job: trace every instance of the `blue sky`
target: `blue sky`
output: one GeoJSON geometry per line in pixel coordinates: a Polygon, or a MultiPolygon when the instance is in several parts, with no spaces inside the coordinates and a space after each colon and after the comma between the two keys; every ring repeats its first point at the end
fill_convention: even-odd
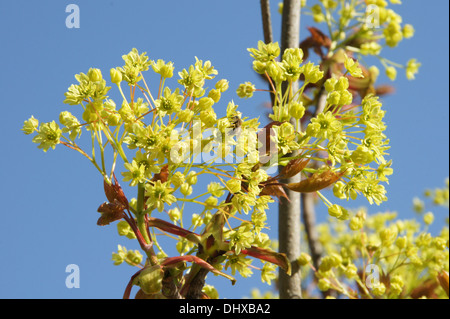
{"type": "MultiPolygon", "coordinates": [[[[116,226],[100,227],[96,225],[98,207],[105,199],[100,176],[92,165],[78,154],[62,147],[44,154],[20,130],[24,121],[32,115],[44,122],[56,119],[61,111],[75,109],[62,103],[67,88],[75,81],[74,74],[87,71],[90,67],[101,68],[106,78],[110,68],[124,64],[121,57],[135,47],[140,51],[147,51],[151,59],[173,60],[178,71],[190,65],[198,58],[211,61],[219,72],[219,77],[230,80],[230,90],[222,97],[222,101],[235,100],[244,114],[255,117],[261,115],[266,95],[260,94],[249,100],[240,100],[234,92],[240,82],[251,81],[262,86],[252,69],[247,48],[256,46],[262,35],[259,1],[241,0],[215,1],[208,0],[122,1],[17,1],[0,1],[0,59],[1,67],[0,86],[2,110],[0,172],[0,197],[2,205],[2,221],[0,225],[0,298],[120,298],[128,280],[135,270],[127,265],[113,266],[110,258],[118,243],[134,249],[136,245],[117,235],[116,226]],[[65,27],[66,6],[71,3],[78,4],[81,13],[80,29],[69,29],[65,27]],[[67,264],[77,264],[80,268],[80,289],[67,289],[65,284],[67,264]]],[[[415,38],[403,41],[395,50],[386,49],[385,54],[394,61],[404,63],[411,58],[417,58],[423,65],[415,81],[408,81],[401,71],[395,84],[396,93],[383,99],[391,147],[390,153],[394,164],[394,173],[387,188],[389,201],[381,206],[368,208],[370,213],[387,210],[396,211],[404,218],[412,218],[411,203],[413,197],[422,194],[424,189],[442,186],[449,173],[449,74],[448,1],[436,0],[431,1],[405,0],[403,5],[396,7],[406,23],[412,23],[416,30],[415,38]]],[[[248,281],[239,277],[235,288],[224,278],[208,278],[219,290],[222,298],[238,298],[249,295],[251,289],[261,284],[257,273],[248,281]]],[[[275,40],[279,40],[281,18],[276,11],[278,1],[271,1],[275,40]]],[[[306,27],[313,24],[309,18],[303,18],[301,28],[301,39],[307,35],[306,27]]],[[[272,230],[269,234],[276,236],[276,209],[271,209],[272,230]]],[[[438,223],[448,211],[429,208],[440,214],[436,219],[438,223]]],[[[318,209],[319,221],[326,215],[325,208],[321,205],[318,209]]],[[[383,75],[379,83],[390,83],[383,75]]],[[[351,205],[365,205],[364,201],[351,205]]]]}

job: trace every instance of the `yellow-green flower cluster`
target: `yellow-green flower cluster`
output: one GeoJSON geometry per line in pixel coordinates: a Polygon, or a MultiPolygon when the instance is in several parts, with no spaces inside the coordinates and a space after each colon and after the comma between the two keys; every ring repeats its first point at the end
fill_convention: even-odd
{"type": "Polygon", "coordinates": [[[50,148],[55,149],[56,145],[60,143],[60,139],[62,132],[58,124],[54,121],[47,123],[42,123],[38,128],[38,123],[36,119],[31,119],[25,122],[23,132],[30,134],[32,127],[38,134],[32,139],[33,143],[39,144],[38,148],[43,150],[45,152],[50,148]]]}
{"type": "Polygon", "coordinates": [[[432,189],[434,190],[429,189],[425,191],[425,195],[426,197],[431,199],[433,203],[433,204],[446,207],[449,207],[449,181],[448,177],[445,181],[445,186],[441,188],[432,189]]]}
{"type": "MultiPolygon", "coordinates": [[[[135,47],[127,55],[123,55],[122,57],[126,64],[122,67],[118,67],[116,68],[122,75],[123,80],[127,82],[130,85],[134,85],[138,83],[142,78],[142,72],[147,71],[153,63],[148,57],[144,51],[141,55],[135,47]]],[[[117,83],[119,79],[113,78],[113,83],[117,83]]]]}
{"type": "Polygon", "coordinates": [[[136,239],[136,235],[135,234],[128,223],[124,220],[117,222],[117,227],[118,233],[120,236],[124,236],[130,239],[136,239]]]}
{"type": "Polygon", "coordinates": [[[255,86],[250,82],[245,82],[247,83],[240,84],[237,90],[237,95],[241,98],[248,98],[252,97],[255,90],[255,86]]]}
{"type": "Polygon", "coordinates": [[[253,69],[260,74],[266,74],[278,85],[285,81],[291,82],[299,79],[302,74],[305,78],[305,81],[309,83],[315,83],[323,77],[323,73],[317,66],[312,63],[303,64],[303,51],[298,48],[287,48],[283,54],[281,61],[277,61],[276,59],[280,54],[280,48],[278,43],[272,43],[266,44],[260,40],[258,43],[258,47],[249,49],[250,55],[254,58],[253,65],[253,69]]]}
{"type": "Polygon", "coordinates": [[[118,249],[117,253],[115,252],[112,253],[112,259],[114,263],[114,265],[119,265],[125,262],[131,266],[136,266],[140,264],[141,264],[143,257],[141,253],[137,250],[128,250],[124,247],[120,245],[118,245],[118,249]]]}
{"type": "Polygon", "coordinates": [[[420,64],[414,59],[409,60],[405,66],[388,60],[380,55],[385,47],[395,48],[404,39],[409,39],[413,37],[415,31],[412,25],[403,22],[403,18],[396,12],[394,5],[400,5],[401,1],[372,0],[368,0],[361,3],[353,1],[320,0],[306,10],[301,11],[312,16],[315,22],[327,24],[332,45],[332,49],[336,50],[342,48],[350,52],[355,52],[362,56],[372,55],[378,57],[385,68],[386,74],[391,80],[395,80],[397,75],[397,68],[404,68],[406,71],[406,77],[411,80],[418,71],[420,64]]]}
{"type": "MultiPolygon", "coordinates": [[[[301,120],[305,112],[302,95],[306,86],[311,83],[316,83],[324,76],[320,68],[312,63],[303,64],[303,53],[301,49],[287,49],[279,63],[276,59],[279,50],[278,45],[259,42],[257,49],[248,49],[254,59],[253,66],[256,72],[265,74],[274,86],[275,100],[271,120],[285,123],[274,125],[271,129],[274,133],[271,139],[277,146],[280,160],[283,155],[303,149],[309,149],[304,156],[318,157],[315,150],[322,148],[328,155],[322,159],[324,163],[331,162],[333,168],[341,171],[344,175],[334,188],[334,193],[338,198],[355,199],[361,193],[369,202],[379,204],[387,199],[385,187],[380,182],[388,182],[388,176],[392,174],[391,162],[387,162],[385,158],[389,141],[384,134],[386,127],[383,121],[384,114],[377,96],[368,94],[359,105],[353,105],[354,96],[350,89],[350,81],[364,77],[362,69],[357,61],[344,54],[343,64],[349,76],[333,76],[325,81],[323,85],[327,93],[326,104],[323,111],[311,119],[304,132],[298,130],[298,125],[291,124],[290,119],[301,120]],[[282,94],[281,83],[290,83],[302,77],[303,85],[298,92],[290,92],[282,94]],[[325,141],[326,147],[321,146],[325,141]],[[375,168],[370,166],[376,164],[375,168]]],[[[246,201],[236,196],[235,200],[238,207],[245,207],[246,201]]],[[[323,173],[327,166],[307,170],[311,173],[323,173]]],[[[238,189],[239,185],[237,181],[230,181],[230,187],[238,189]]],[[[358,227],[358,222],[353,220],[354,227],[358,227]]],[[[333,3],[329,2],[326,6],[333,7],[333,3]]],[[[336,210],[333,214],[346,218],[341,216],[336,210]]]]}
{"type": "MultiPolygon", "coordinates": [[[[365,208],[348,212],[353,216],[347,226],[340,221],[334,218],[327,223],[318,225],[319,239],[324,249],[325,253],[320,262],[319,268],[314,270],[314,274],[318,279],[318,288],[323,291],[334,290],[341,296],[353,299],[358,298],[415,298],[435,296],[442,298],[447,298],[445,292],[438,286],[433,286],[433,291],[428,292],[419,289],[428,282],[435,282],[438,274],[449,269],[449,233],[448,226],[444,226],[439,234],[433,235],[423,230],[417,220],[403,220],[397,219],[397,213],[383,213],[367,216],[365,208]]],[[[298,261],[307,273],[310,263],[310,256],[304,252],[298,261]]],[[[341,209],[334,206],[330,215],[336,214],[341,209]]]]}
{"type": "MultiPolygon", "coordinates": [[[[364,76],[358,61],[347,58],[344,64],[349,74],[323,81],[325,73],[318,64],[303,62],[304,52],[298,48],[285,50],[279,62],[280,49],[278,44],[259,42],[257,48],[249,49],[255,71],[267,77],[275,95],[271,127],[261,130],[258,119],[244,117],[233,100],[226,105],[226,115],[220,117],[216,112],[221,96],[229,87],[229,81],[222,79],[210,85],[218,73],[210,62],[196,59],[194,64],[178,73],[179,78],[177,87],[166,85],[166,79],[173,77],[175,70],[172,62],[161,60],[153,61],[145,54],[134,49],[122,57],[126,65],[110,69],[111,82],[116,85],[122,99],[121,103],[117,103],[106,95],[109,90],[100,70],[92,68],[85,74],[81,73],[76,76],[78,83],[69,87],[64,103],[79,106],[82,121],[66,110],[59,117],[62,128],[55,122],[41,124],[33,117],[24,123],[23,132],[37,135],[32,140],[45,150],[62,144],[79,152],[91,161],[105,180],[111,182],[115,176],[114,171],[120,169],[123,181],[138,189],[138,199],[131,200],[129,205],[110,203],[109,210],[122,209],[127,223],[119,222],[117,226],[120,235],[133,239],[136,234],[129,224],[135,221],[141,231],[147,228],[143,216],[151,217],[155,214],[193,232],[194,239],[176,228],[172,229],[164,223],[164,231],[171,230],[179,236],[176,247],[180,253],[193,255],[197,252],[226,251],[214,266],[230,268],[233,275],[238,272],[244,277],[251,276],[251,258],[244,251],[261,247],[267,255],[271,242],[264,232],[269,204],[273,199],[284,195],[283,187],[268,175],[267,170],[279,164],[287,165],[292,159],[317,160],[325,164],[319,168],[307,167],[303,173],[325,177],[314,179],[328,187],[339,180],[333,192],[339,198],[355,198],[360,193],[372,203],[380,203],[386,199],[384,187],[379,182],[385,182],[392,171],[384,158],[388,147],[382,120],[384,113],[376,96],[368,96],[358,105],[352,105],[354,99],[349,87],[349,79],[364,76]],[[310,104],[304,91],[311,85],[322,85],[325,81],[327,99],[324,111],[319,113],[303,131],[300,126],[310,104]],[[91,136],[92,150],[83,150],[75,141],[84,127],[91,136]],[[159,75],[159,84],[145,81],[143,73],[149,69],[159,75]],[[262,133],[269,133],[264,140],[275,147],[263,148],[255,139],[262,133]],[[293,82],[300,80],[301,86],[297,91],[293,90],[293,82]],[[207,183],[202,182],[205,177],[215,177],[214,181],[207,183]],[[276,161],[263,162],[260,157],[268,157],[276,161]],[[129,86],[129,90],[121,90],[124,83],[129,86]],[[156,85],[156,94],[149,89],[156,85]],[[325,176],[335,179],[328,183],[325,176]],[[116,165],[120,159],[124,165],[116,165]]],[[[342,220],[350,219],[350,229],[361,229],[365,221],[365,215],[351,216],[344,208],[329,203],[321,196],[329,207],[330,215],[342,220]]],[[[120,246],[118,252],[113,254],[115,264],[126,262],[133,265],[139,265],[143,256],[120,246]]],[[[274,277],[275,266],[263,261],[261,280],[270,284],[274,277]]],[[[247,82],[239,86],[237,93],[240,97],[250,98],[257,89],[253,84],[247,82]]],[[[336,267],[343,262],[336,254],[322,269],[336,267]]],[[[151,236],[159,258],[166,256],[159,244],[156,236],[151,236]]],[[[334,1],[322,2],[327,9],[334,9],[334,1]]],[[[149,237],[150,233],[142,232],[143,237],[149,237]]],[[[353,274],[353,268],[349,268],[346,273],[353,274]]]]}

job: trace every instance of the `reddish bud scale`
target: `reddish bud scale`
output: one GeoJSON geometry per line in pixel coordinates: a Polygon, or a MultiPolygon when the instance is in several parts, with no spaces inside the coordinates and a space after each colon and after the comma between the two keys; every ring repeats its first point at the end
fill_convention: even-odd
{"type": "Polygon", "coordinates": [[[181,256],[171,257],[164,260],[161,264],[161,266],[166,267],[176,266],[181,262],[189,262],[194,263],[203,268],[214,273],[215,274],[220,275],[230,280],[234,286],[236,279],[231,276],[220,271],[215,268],[210,264],[204,260],[196,256],[191,255],[187,255],[185,256],[181,256]]]}
{"type": "Polygon", "coordinates": [[[121,219],[123,217],[124,213],[125,206],[121,203],[119,202],[115,199],[113,203],[105,203],[101,204],[97,211],[101,213],[101,217],[97,220],[97,225],[102,226],[107,225],[114,221],[121,219]]]}
{"type": "Polygon", "coordinates": [[[441,271],[438,275],[437,278],[441,286],[444,290],[446,293],[448,297],[449,295],[449,273],[445,271],[441,271]]]}
{"type": "Polygon", "coordinates": [[[267,156],[270,159],[274,152],[277,152],[277,149],[270,137],[275,135],[275,131],[271,128],[274,126],[280,126],[284,122],[274,121],[265,126],[257,135],[258,141],[259,141],[263,142],[263,138],[264,139],[265,144],[262,149],[259,149],[260,159],[261,160],[268,161],[267,156]]]}
{"type": "Polygon", "coordinates": [[[262,191],[260,192],[260,196],[264,195],[273,196],[277,197],[279,201],[281,197],[282,197],[286,198],[289,202],[289,199],[283,187],[279,184],[267,184],[269,185],[264,185],[262,191]]]}
{"type": "Polygon", "coordinates": [[[295,159],[290,161],[283,169],[281,173],[281,176],[283,179],[287,179],[297,175],[298,174],[306,167],[310,160],[311,159],[300,158],[299,159],[295,159]]]}
{"type": "Polygon", "coordinates": [[[160,173],[154,175],[152,179],[152,181],[156,182],[156,181],[160,180],[162,184],[163,183],[167,182],[169,174],[168,163],[161,168],[161,169],[160,173]]]}
{"type": "Polygon", "coordinates": [[[323,60],[325,57],[323,53],[322,48],[329,49],[331,45],[331,41],[330,38],[318,29],[314,27],[307,27],[311,34],[311,36],[307,38],[300,43],[300,47],[304,54],[304,60],[307,60],[309,56],[309,49],[313,49],[315,53],[319,55],[323,60]]]}
{"type": "Polygon", "coordinates": [[[305,193],[318,191],[332,185],[337,181],[343,176],[345,172],[339,173],[334,172],[330,170],[328,170],[319,174],[315,173],[310,177],[298,183],[293,183],[287,184],[287,188],[296,192],[305,193]]]}
{"type": "Polygon", "coordinates": [[[200,236],[190,231],[163,220],[157,218],[149,217],[148,219],[148,223],[147,223],[149,227],[155,227],[161,230],[169,233],[174,235],[181,236],[181,237],[193,239],[194,237],[198,237],[200,236]]]}
{"type": "Polygon", "coordinates": [[[107,198],[110,203],[112,203],[116,200],[124,206],[127,210],[129,206],[128,201],[123,191],[116,178],[115,174],[113,174],[114,179],[114,183],[108,184],[106,180],[104,180],[104,191],[107,198]]]}
{"type": "Polygon", "coordinates": [[[291,267],[290,263],[285,254],[279,253],[273,251],[252,246],[252,247],[246,249],[242,249],[240,253],[259,259],[270,262],[277,265],[285,271],[289,276],[291,273],[291,267]]]}

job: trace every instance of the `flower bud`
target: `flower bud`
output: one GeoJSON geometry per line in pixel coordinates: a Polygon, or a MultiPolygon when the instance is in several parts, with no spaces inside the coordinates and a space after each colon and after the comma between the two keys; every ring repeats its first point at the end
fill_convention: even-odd
{"type": "Polygon", "coordinates": [[[251,182],[254,183],[259,184],[259,183],[267,181],[267,180],[269,177],[266,172],[266,171],[262,169],[259,169],[255,171],[251,174],[251,182]]]}
{"type": "Polygon", "coordinates": [[[326,279],[325,278],[321,278],[318,283],[318,286],[319,290],[324,291],[325,291],[329,290],[331,286],[330,282],[326,279]]]}
{"type": "Polygon", "coordinates": [[[362,218],[358,217],[354,217],[350,219],[349,225],[350,229],[355,231],[361,229],[363,226],[364,222],[362,218]]]}
{"type": "Polygon", "coordinates": [[[166,63],[162,60],[160,59],[155,63],[154,61],[151,68],[157,73],[161,75],[161,77],[165,78],[169,78],[173,77],[173,71],[174,69],[173,62],[170,62],[166,63]]]}
{"type": "Polygon", "coordinates": [[[425,214],[424,215],[423,219],[426,225],[431,225],[433,223],[434,219],[434,214],[432,212],[428,212],[425,214]]]}
{"type": "Polygon", "coordinates": [[[419,71],[418,70],[422,64],[416,61],[418,60],[414,59],[412,59],[407,62],[406,71],[406,73],[407,79],[412,80],[415,78],[415,74],[419,71]]]}
{"type": "Polygon", "coordinates": [[[26,121],[25,121],[23,126],[22,131],[27,135],[34,133],[37,129],[39,125],[39,121],[32,116],[31,118],[26,121]]]}
{"type": "Polygon", "coordinates": [[[335,86],[335,90],[342,91],[347,90],[349,86],[349,82],[347,77],[340,77],[337,82],[335,86]]]}
{"type": "Polygon", "coordinates": [[[343,213],[340,205],[334,204],[328,208],[328,212],[330,216],[337,218],[341,217],[343,213]]]}
{"type": "Polygon", "coordinates": [[[225,79],[221,79],[216,83],[215,88],[219,90],[222,93],[228,90],[229,86],[229,82],[225,79]]]}
{"type": "Polygon", "coordinates": [[[381,231],[379,235],[383,246],[390,246],[393,241],[394,241],[396,237],[396,233],[390,229],[388,228],[386,228],[381,231]]]}
{"type": "Polygon", "coordinates": [[[399,249],[403,249],[407,246],[408,240],[406,236],[401,237],[397,238],[395,245],[396,243],[396,245],[399,249]]]}
{"type": "Polygon", "coordinates": [[[337,218],[340,220],[345,221],[343,220],[348,220],[350,216],[349,215],[348,210],[344,208],[341,206],[340,208],[342,212],[342,215],[339,217],[337,218]]]}
{"type": "Polygon", "coordinates": [[[341,256],[340,255],[336,253],[333,253],[330,255],[332,267],[338,267],[342,264],[342,260],[343,261],[341,256]]]}
{"type": "Polygon", "coordinates": [[[188,177],[187,175],[186,182],[190,185],[194,185],[196,184],[198,180],[197,177],[196,172],[192,171],[190,173],[189,171],[188,177]]]}
{"type": "Polygon", "coordinates": [[[382,46],[378,43],[374,41],[370,42],[368,42],[361,44],[361,54],[366,55],[378,55],[380,52],[382,48],[382,46]]]}
{"type": "Polygon", "coordinates": [[[349,91],[345,90],[343,91],[341,91],[341,96],[339,101],[339,105],[347,105],[351,104],[353,100],[353,96],[349,91]]]}
{"type": "Polygon", "coordinates": [[[231,179],[226,182],[226,184],[227,188],[231,191],[229,192],[235,193],[239,192],[241,189],[241,181],[237,179],[231,179]]]}
{"type": "Polygon", "coordinates": [[[241,98],[249,98],[253,96],[253,92],[255,91],[255,87],[251,82],[248,82],[240,84],[236,92],[237,92],[237,95],[241,98]]]}
{"type": "Polygon", "coordinates": [[[102,77],[101,70],[96,68],[90,68],[88,72],[88,76],[90,81],[95,82],[101,81],[102,79],[102,77]]]}
{"type": "Polygon", "coordinates": [[[212,213],[209,211],[205,213],[203,218],[203,222],[204,224],[208,224],[212,218],[212,213]]]}
{"type": "Polygon", "coordinates": [[[83,112],[82,116],[83,120],[87,122],[88,123],[92,122],[97,120],[98,117],[96,113],[91,111],[89,107],[88,106],[84,112],[83,112]]]}
{"type": "Polygon", "coordinates": [[[181,185],[185,183],[185,180],[186,178],[184,174],[178,171],[174,173],[171,179],[171,183],[177,188],[181,186],[181,185]]]}
{"type": "Polygon", "coordinates": [[[344,63],[345,67],[353,77],[360,78],[364,78],[364,76],[360,67],[358,61],[353,60],[353,59],[346,56],[345,62],[344,63]]]}
{"type": "Polygon", "coordinates": [[[403,290],[404,284],[403,278],[398,275],[394,275],[396,276],[393,276],[390,282],[390,290],[393,294],[397,296],[401,294],[403,290]]]}
{"type": "Polygon", "coordinates": [[[296,119],[300,119],[304,116],[305,112],[305,107],[304,107],[302,102],[298,103],[296,102],[292,102],[289,109],[289,113],[292,117],[296,119]]]}
{"type": "Polygon", "coordinates": [[[331,105],[335,105],[339,104],[341,98],[341,94],[340,93],[336,91],[333,91],[329,93],[327,99],[327,103],[331,105]]]}
{"type": "Polygon", "coordinates": [[[302,49],[300,48],[287,48],[284,52],[282,58],[283,61],[294,62],[297,64],[297,65],[302,63],[303,61],[304,54],[302,49]]]}
{"type": "Polygon", "coordinates": [[[183,122],[187,123],[191,121],[194,115],[194,112],[192,110],[186,109],[184,110],[183,110],[178,113],[178,117],[181,122],[183,122]]]}
{"type": "Polygon", "coordinates": [[[197,227],[203,224],[203,220],[201,216],[197,214],[194,213],[192,216],[192,218],[191,222],[194,227],[197,227]]]}
{"type": "Polygon", "coordinates": [[[80,125],[77,119],[69,112],[68,111],[64,111],[60,113],[59,120],[61,124],[69,128],[71,128],[74,126],[80,125]]]}
{"type": "Polygon", "coordinates": [[[210,196],[209,198],[205,200],[205,209],[208,210],[214,209],[217,205],[218,203],[218,199],[215,197],[214,196],[210,196]]]}
{"type": "Polygon", "coordinates": [[[135,266],[139,265],[142,261],[143,256],[142,255],[138,250],[128,250],[126,256],[125,261],[131,266],[135,266]]]}
{"type": "Polygon", "coordinates": [[[339,181],[333,186],[333,192],[334,196],[335,196],[340,199],[345,199],[346,197],[344,190],[345,186],[345,185],[343,182],[339,181]]]}
{"type": "Polygon", "coordinates": [[[304,266],[309,264],[311,260],[311,256],[305,253],[301,253],[299,257],[297,258],[297,262],[300,266],[304,266]]]}
{"type": "Polygon", "coordinates": [[[280,66],[279,66],[278,62],[274,62],[272,61],[267,63],[267,67],[266,70],[269,76],[276,82],[282,82],[284,79],[284,73],[280,66]]]}
{"type": "Polygon", "coordinates": [[[335,90],[335,86],[336,86],[338,80],[335,78],[330,78],[328,79],[327,79],[324,85],[325,88],[327,92],[331,92],[335,90]]]}
{"type": "Polygon", "coordinates": [[[214,101],[212,98],[208,97],[204,97],[200,99],[198,104],[196,107],[197,109],[201,111],[205,111],[210,109],[214,103],[214,101]]]}
{"type": "Polygon", "coordinates": [[[94,101],[89,104],[94,110],[95,108],[95,111],[100,112],[104,109],[103,102],[101,101],[94,101]]]}
{"type": "Polygon", "coordinates": [[[382,283],[378,283],[378,285],[375,285],[372,290],[372,293],[376,296],[380,296],[384,294],[386,290],[386,288],[384,284],[382,283]]]}
{"type": "Polygon", "coordinates": [[[121,245],[118,245],[118,251],[117,253],[113,252],[112,255],[112,259],[113,261],[115,266],[122,264],[126,256],[126,250],[124,247],[123,249],[121,245]]]}
{"type": "Polygon", "coordinates": [[[376,81],[380,73],[379,68],[375,66],[371,66],[369,69],[369,71],[371,78],[373,82],[377,82],[376,81]]]}
{"type": "Polygon", "coordinates": [[[135,117],[130,106],[129,105],[126,101],[123,101],[122,106],[118,111],[119,114],[124,122],[129,123],[133,123],[135,119],[135,117]]]}
{"type": "Polygon", "coordinates": [[[414,28],[411,24],[408,24],[404,25],[402,32],[403,33],[403,37],[407,39],[413,37],[415,32],[414,28]]]}
{"type": "Polygon", "coordinates": [[[228,118],[223,118],[218,120],[217,125],[218,128],[221,133],[225,133],[227,129],[231,132],[232,130],[231,124],[228,118]]]}
{"type": "Polygon", "coordinates": [[[118,234],[121,236],[125,236],[129,238],[129,239],[133,239],[137,237],[135,235],[134,233],[129,225],[126,221],[123,220],[119,222],[118,221],[117,226],[118,234]]]}
{"type": "Polygon", "coordinates": [[[188,196],[192,194],[193,190],[192,185],[191,187],[188,183],[184,183],[182,186],[181,184],[180,191],[184,196],[188,196]]]}
{"type": "Polygon", "coordinates": [[[253,67],[254,71],[258,73],[259,74],[264,74],[266,72],[267,64],[267,63],[256,60],[254,61],[253,62],[253,67]]]}
{"type": "Polygon", "coordinates": [[[334,263],[333,258],[329,256],[324,256],[326,257],[323,257],[320,264],[319,269],[322,272],[326,272],[332,269],[334,263]]]}
{"type": "Polygon", "coordinates": [[[324,21],[325,19],[325,17],[323,13],[322,12],[322,7],[318,4],[317,4],[313,6],[312,5],[311,10],[313,14],[313,18],[316,23],[320,23],[324,21]]]}
{"type": "Polygon", "coordinates": [[[200,119],[205,126],[207,127],[211,127],[215,125],[217,121],[217,116],[214,110],[210,109],[209,110],[201,111],[200,114],[200,119]]]}
{"type": "Polygon", "coordinates": [[[211,193],[212,196],[219,198],[224,194],[224,192],[223,188],[221,184],[216,182],[213,182],[209,184],[207,188],[209,193],[211,193]]]}
{"type": "Polygon", "coordinates": [[[221,93],[219,89],[211,89],[209,93],[208,92],[208,97],[212,99],[215,102],[213,103],[217,103],[219,102],[221,97],[221,93]]]}
{"type": "Polygon", "coordinates": [[[373,155],[372,151],[365,146],[361,145],[359,145],[356,150],[352,153],[351,157],[350,157],[354,163],[361,164],[363,165],[371,163],[374,159],[374,155],[373,155]]]}
{"type": "Polygon", "coordinates": [[[301,67],[301,73],[303,73],[305,78],[305,82],[314,83],[318,82],[319,80],[323,78],[324,72],[320,70],[320,67],[315,65],[311,62],[309,62],[301,67]]]}
{"type": "Polygon", "coordinates": [[[179,220],[180,220],[181,216],[181,213],[179,209],[177,208],[175,208],[170,210],[169,209],[168,214],[171,220],[175,222],[179,220]]]}
{"type": "Polygon", "coordinates": [[[396,79],[397,75],[397,71],[395,67],[391,66],[386,68],[386,75],[390,80],[394,81],[396,79]]]}
{"type": "Polygon", "coordinates": [[[114,68],[111,68],[110,71],[111,82],[117,84],[119,84],[122,80],[122,73],[118,70],[114,68]]]}
{"type": "Polygon", "coordinates": [[[349,279],[350,279],[354,278],[358,276],[357,273],[357,267],[353,264],[348,264],[344,271],[345,276],[349,279]]]}
{"type": "Polygon", "coordinates": [[[433,238],[433,244],[436,249],[444,251],[448,246],[448,241],[441,237],[435,237],[437,238],[433,238]]]}
{"type": "Polygon", "coordinates": [[[117,113],[116,113],[109,115],[107,118],[108,125],[112,126],[116,126],[119,125],[121,118],[121,116],[117,113]]]}

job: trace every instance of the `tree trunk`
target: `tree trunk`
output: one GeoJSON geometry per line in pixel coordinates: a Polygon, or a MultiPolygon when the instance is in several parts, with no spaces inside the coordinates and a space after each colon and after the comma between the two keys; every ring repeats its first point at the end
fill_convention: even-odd
{"type": "Polygon", "coordinates": [[[316,223],[315,212],[314,193],[302,193],[301,196],[302,205],[303,221],[305,232],[307,239],[310,252],[312,259],[312,263],[315,268],[318,269],[320,260],[322,256],[322,247],[319,241],[318,236],[315,225],[316,223]]]}
{"type": "MultiPolygon", "coordinates": [[[[318,236],[315,225],[316,225],[314,197],[314,193],[301,193],[302,209],[303,221],[305,232],[307,237],[308,245],[309,246],[313,264],[316,269],[318,269],[319,264],[322,254],[322,247],[319,241],[318,236]]],[[[326,105],[326,101],[327,97],[326,91],[322,88],[320,93],[315,111],[313,115],[313,118],[318,116],[318,114],[322,113],[326,105]]]]}
{"type": "Polygon", "coordinates": [[[270,9],[270,0],[260,0],[261,12],[263,28],[264,40],[265,44],[273,42],[273,37],[271,20],[270,9]]]}
{"type": "MultiPolygon", "coordinates": [[[[270,0],[260,0],[260,3],[262,20],[264,39],[265,44],[272,43],[273,41],[273,36],[271,19],[270,10],[270,0]]],[[[270,93],[271,103],[271,107],[273,107],[275,99],[275,95],[272,91],[272,87],[270,83],[268,83],[268,91],[272,93],[270,93]]]]}
{"type": "MultiPolygon", "coordinates": [[[[286,191],[289,201],[283,198],[280,199],[279,208],[279,224],[278,228],[279,236],[279,251],[286,254],[288,259],[291,263],[292,269],[291,277],[281,271],[279,275],[279,290],[281,299],[290,299],[301,298],[301,278],[300,270],[296,261],[300,254],[301,197],[299,193],[288,190],[286,191]]],[[[301,11],[300,0],[284,0],[282,19],[281,52],[288,48],[298,48],[300,35],[300,15],[301,11]]],[[[282,183],[295,183],[300,181],[300,174],[288,180],[283,180],[282,183]]],[[[293,93],[298,90],[298,82],[292,84],[293,93]]]]}

